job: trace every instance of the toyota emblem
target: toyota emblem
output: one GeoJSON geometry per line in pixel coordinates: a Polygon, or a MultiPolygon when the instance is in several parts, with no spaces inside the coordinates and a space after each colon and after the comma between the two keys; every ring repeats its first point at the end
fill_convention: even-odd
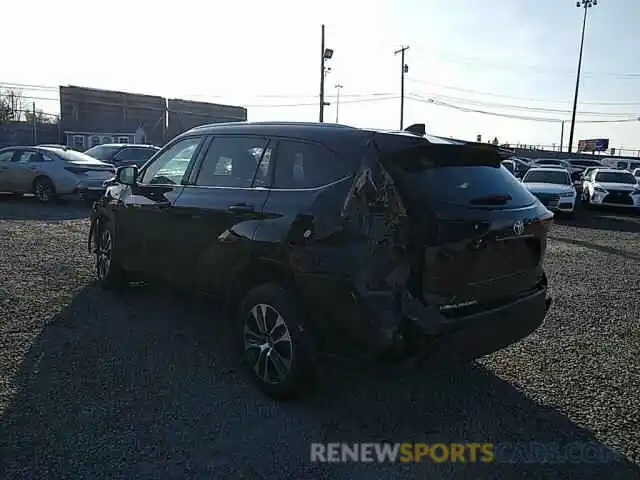
{"type": "Polygon", "coordinates": [[[513,232],[518,236],[523,234],[524,230],[524,224],[521,220],[517,220],[519,221],[514,222],[513,227],[513,232]]]}

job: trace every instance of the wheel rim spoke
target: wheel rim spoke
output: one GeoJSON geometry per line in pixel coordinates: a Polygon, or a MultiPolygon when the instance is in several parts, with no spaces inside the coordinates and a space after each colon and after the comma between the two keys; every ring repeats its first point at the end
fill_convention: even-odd
{"type": "Polygon", "coordinates": [[[290,360],[286,360],[279,354],[275,348],[272,348],[269,353],[269,359],[278,375],[279,382],[286,379],[290,368],[290,360]]]}
{"type": "Polygon", "coordinates": [[[277,384],[286,380],[290,373],[292,365],[293,355],[292,339],[287,325],[284,319],[275,308],[265,304],[257,304],[250,311],[245,320],[244,329],[244,338],[245,354],[249,363],[258,377],[267,384],[277,384]]]}
{"type": "Polygon", "coordinates": [[[106,229],[101,235],[99,244],[96,253],[97,273],[99,279],[103,279],[107,276],[110,265],[112,248],[110,232],[106,229]]]}

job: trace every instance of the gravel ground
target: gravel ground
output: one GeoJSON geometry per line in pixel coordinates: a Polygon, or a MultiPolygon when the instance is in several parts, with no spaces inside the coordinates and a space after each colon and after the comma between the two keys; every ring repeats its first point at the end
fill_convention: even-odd
{"type": "Polygon", "coordinates": [[[640,314],[640,218],[608,213],[579,214],[575,221],[555,224],[546,260],[556,302],[544,325],[528,339],[459,370],[438,373],[420,372],[381,375],[345,370],[332,370],[316,392],[294,403],[277,404],[261,396],[236,368],[228,331],[210,301],[142,286],[120,295],[104,292],[92,284],[92,258],[86,253],[87,207],[71,203],[43,207],[28,199],[0,199],[0,479],[71,478],[421,478],[640,478],[640,314]],[[508,464],[474,465],[422,463],[409,465],[314,464],[309,461],[309,442],[421,442],[593,442],[613,448],[627,457],[616,463],[508,464]]]}

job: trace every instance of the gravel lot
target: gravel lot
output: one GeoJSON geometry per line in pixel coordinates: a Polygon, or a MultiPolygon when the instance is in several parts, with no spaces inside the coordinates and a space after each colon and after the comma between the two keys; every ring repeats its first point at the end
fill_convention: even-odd
{"type": "Polygon", "coordinates": [[[543,327],[528,339],[460,370],[439,373],[419,372],[383,375],[334,369],[316,392],[294,403],[277,404],[261,396],[239,371],[229,346],[231,337],[210,301],[142,286],[120,295],[103,292],[92,284],[92,259],[86,251],[88,207],[72,203],[43,207],[28,199],[0,199],[0,479],[70,478],[430,478],[640,478],[640,217],[608,213],[580,213],[573,222],[556,222],[546,259],[556,302],[543,327]],[[601,465],[564,463],[555,465],[509,464],[475,465],[421,463],[416,465],[310,464],[308,443],[329,441],[504,442],[530,441],[563,443],[578,441],[602,443],[626,455],[621,462],[601,465]]]}

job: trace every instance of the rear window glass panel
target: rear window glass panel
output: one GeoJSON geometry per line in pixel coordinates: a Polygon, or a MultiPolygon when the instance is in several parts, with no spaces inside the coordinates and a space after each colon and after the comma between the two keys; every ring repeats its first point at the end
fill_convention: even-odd
{"type": "Polygon", "coordinates": [[[394,161],[394,156],[390,157],[387,161],[391,162],[390,169],[392,176],[400,177],[404,192],[409,195],[419,197],[425,200],[468,206],[474,205],[485,206],[492,206],[490,201],[483,205],[479,200],[492,197],[504,197],[505,201],[496,207],[515,207],[528,206],[537,201],[534,197],[505,166],[470,165],[440,166],[434,163],[430,165],[429,152],[421,153],[404,153],[400,152],[395,156],[398,161],[394,161]]]}
{"type": "Polygon", "coordinates": [[[120,146],[111,146],[101,145],[92,147],[85,151],[85,154],[97,159],[103,161],[111,160],[112,158],[121,148],[120,146]]]}
{"type": "Polygon", "coordinates": [[[50,149],[51,152],[54,153],[59,157],[66,161],[79,162],[96,163],[96,158],[87,154],[79,152],[72,150],[60,150],[50,149]]]}
{"type": "Polygon", "coordinates": [[[634,176],[630,173],[622,172],[597,172],[595,179],[596,182],[609,183],[636,184],[636,180],[634,176]]]}
{"type": "Polygon", "coordinates": [[[540,183],[563,184],[569,185],[571,182],[569,175],[564,171],[547,171],[540,170],[536,171],[529,171],[525,176],[523,180],[526,183],[540,183]]]}

